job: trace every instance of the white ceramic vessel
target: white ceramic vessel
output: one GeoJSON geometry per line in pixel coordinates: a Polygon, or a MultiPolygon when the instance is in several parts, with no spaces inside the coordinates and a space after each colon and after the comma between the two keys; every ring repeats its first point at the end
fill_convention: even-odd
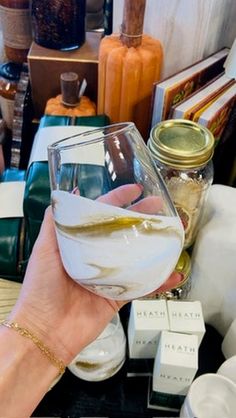
{"type": "Polygon", "coordinates": [[[180,412],[180,417],[183,418],[236,418],[236,385],[229,379],[223,376],[216,374],[209,374],[211,373],[202,375],[195,379],[191,385],[180,412]]]}
{"type": "Polygon", "coordinates": [[[101,381],[109,378],[118,372],[124,364],[126,356],[126,339],[122,325],[119,318],[118,313],[94,342],[88,345],[82,352],[77,355],[68,367],[71,372],[78,377],[84,380],[91,381],[101,381]]]}

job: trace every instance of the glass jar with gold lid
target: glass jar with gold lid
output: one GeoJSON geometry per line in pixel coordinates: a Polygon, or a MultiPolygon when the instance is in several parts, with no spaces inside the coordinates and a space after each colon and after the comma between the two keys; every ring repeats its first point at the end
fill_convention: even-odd
{"type": "Polygon", "coordinates": [[[212,158],[214,150],[214,136],[208,129],[197,123],[188,120],[180,119],[170,119],[162,122],[152,128],[148,142],[148,147],[166,184],[174,204],[182,221],[185,231],[185,239],[184,248],[188,248],[193,244],[196,237],[210,186],[213,180],[213,169],[212,158]]]}

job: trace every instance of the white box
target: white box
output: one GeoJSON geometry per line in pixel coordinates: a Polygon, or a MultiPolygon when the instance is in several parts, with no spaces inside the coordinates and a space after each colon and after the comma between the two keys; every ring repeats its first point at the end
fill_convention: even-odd
{"type": "Polygon", "coordinates": [[[166,331],[162,331],[154,363],[152,389],[157,392],[180,395],[186,395],[189,387],[198,369],[198,339],[196,335],[192,335],[176,333],[166,331]]]}
{"type": "Polygon", "coordinates": [[[168,313],[169,317],[170,331],[189,334],[193,334],[198,336],[198,344],[200,344],[205,333],[205,326],[202,309],[201,303],[198,301],[182,301],[184,302],[176,301],[167,301],[167,305],[168,313]]]}
{"type": "Polygon", "coordinates": [[[166,301],[164,300],[134,300],[131,305],[131,309],[128,326],[128,335],[129,357],[132,358],[140,358],[144,359],[151,358],[155,358],[157,346],[161,331],[169,329],[169,325],[166,301]]]}

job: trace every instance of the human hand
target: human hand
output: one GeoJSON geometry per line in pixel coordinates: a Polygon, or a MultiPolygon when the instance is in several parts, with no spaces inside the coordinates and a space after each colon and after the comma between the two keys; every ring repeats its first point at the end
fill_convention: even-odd
{"type": "MultiPolygon", "coordinates": [[[[57,243],[51,208],[47,208],[39,235],[32,252],[19,299],[11,315],[10,319],[33,331],[39,337],[67,364],[87,345],[97,337],[119,309],[127,302],[118,301],[107,299],[92,293],[79,285],[68,276],[63,267],[57,243]]],[[[127,206],[131,205],[130,209],[140,210],[148,205],[150,209],[150,213],[160,208],[161,204],[160,198],[149,197],[140,201],[132,206],[132,202],[136,201],[142,192],[141,188],[137,185],[125,185],[99,198],[103,202],[120,206],[127,206]]],[[[158,291],[164,291],[173,287],[180,279],[180,275],[174,272],[162,287],[158,291]]]]}

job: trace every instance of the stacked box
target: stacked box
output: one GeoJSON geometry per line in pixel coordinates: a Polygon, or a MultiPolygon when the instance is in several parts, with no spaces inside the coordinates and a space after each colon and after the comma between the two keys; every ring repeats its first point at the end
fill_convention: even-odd
{"type": "MultiPolygon", "coordinates": [[[[80,132],[79,126],[85,130],[89,130],[89,128],[105,126],[109,123],[109,119],[103,114],[98,116],[84,117],[76,117],[76,118],[56,116],[45,116],[41,119],[38,131],[37,131],[33,145],[27,171],[25,192],[24,199],[24,214],[26,223],[26,227],[29,238],[29,249],[30,253],[38,235],[43,218],[45,210],[50,203],[50,188],[47,155],[47,146],[48,144],[67,137],[80,132]]],[[[96,185],[101,181],[101,166],[96,173],[91,173],[88,167],[83,167],[83,175],[85,180],[91,175],[96,185]]]]}

